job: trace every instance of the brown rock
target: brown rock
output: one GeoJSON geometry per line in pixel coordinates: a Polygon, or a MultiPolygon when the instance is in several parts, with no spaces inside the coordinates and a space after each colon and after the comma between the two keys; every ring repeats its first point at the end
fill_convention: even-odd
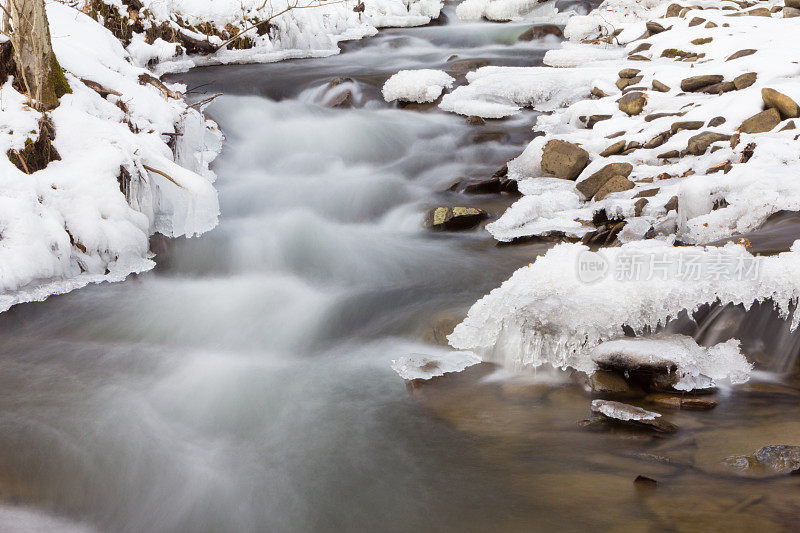
{"type": "Polygon", "coordinates": [[[575,144],[560,140],[551,140],[544,147],[541,165],[543,171],[563,179],[575,180],[589,163],[589,155],[587,151],[575,144]]]}
{"type": "Polygon", "coordinates": [[[609,194],[629,190],[635,187],[634,183],[624,176],[620,175],[613,176],[603,184],[594,196],[594,200],[599,201],[606,197],[609,194]]]}
{"type": "Polygon", "coordinates": [[[734,83],[729,81],[719,83],[707,86],[699,91],[708,94],[721,94],[733,91],[737,89],[734,83]]]}
{"type": "Polygon", "coordinates": [[[671,150],[658,155],[657,158],[662,159],[670,159],[680,157],[680,152],[677,150],[671,150]]]}
{"type": "Polygon", "coordinates": [[[590,94],[595,97],[600,98],[606,97],[609,95],[597,87],[595,87],[591,90],[590,94]]]}
{"type": "Polygon", "coordinates": [[[648,189],[640,191],[640,192],[633,196],[634,199],[639,198],[648,198],[657,195],[660,190],[659,188],[650,188],[652,189],[648,189]]]}
{"type": "Polygon", "coordinates": [[[643,147],[646,149],[651,149],[660,146],[666,142],[670,138],[671,134],[668,130],[657,135],[653,138],[646,142],[643,147]]]}
{"type": "Polygon", "coordinates": [[[623,78],[628,79],[636,77],[641,71],[637,69],[629,68],[628,68],[621,70],[618,74],[620,78],[623,78]]]}
{"type": "Polygon", "coordinates": [[[710,145],[716,142],[729,140],[731,136],[726,134],[716,133],[717,132],[706,131],[690,138],[688,142],[687,151],[690,154],[698,156],[704,154],[710,145]]]}
{"type": "Polygon", "coordinates": [[[466,123],[469,125],[481,125],[485,124],[485,120],[481,117],[477,116],[470,116],[466,119],[466,123]]]}
{"type": "Polygon", "coordinates": [[[558,37],[563,37],[563,32],[558,26],[551,24],[544,24],[542,25],[532,26],[526,30],[519,36],[518,41],[530,41],[543,38],[549,35],[552,35],[558,37]]]}
{"type": "Polygon", "coordinates": [[[645,198],[641,198],[635,202],[634,207],[634,216],[641,216],[642,213],[644,208],[648,203],[648,200],[645,198]]]}
{"type": "Polygon", "coordinates": [[[678,197],[673,195],[667,203],[665,203],[664,208],[666,212],[673,210],[677,211],[678,207],[678,197]]]}
{"type": "Polygon", "coordinates": [[[789,7],[787,6],[782,9],[782,14],[783,18],[795,18],[800,17],[800,10],[799,8],[789,7]]]}
{"type": "Polygon", "coordinates": [[[697,26],[701,24],[706,21],[706,19],[699,17],[694,17],[689,23],[689,27],[692,27],[697,26]]]}
{"type": "Polygon", "coordinates": [[[767,8],[765,8],[761,7],[763,8],[758,8],[750,10],[751,11],[745,11],[748,16],[771,17],[771,11],[767,8]]]}
{"type": "Polygon", "coordinates": [[[626,145],[626,141],[620,140],[607,147],[607,148],[600,153],[600,157],[607,157],[618,154],[624,150],[626,145]]]}
{"type": "Polygon", "coordinates": [[[612,115],[591,115],[587,121],[587,128],[592,129],[598,122],[610,119],[612,115]]]}
{"type": "Polygon", "coordinates": [[[780,113],[775,108],[771,108],[759,113],[745,120],[737,130],[743,133],[751,133],[751,134],[767,132],[772,130],[781,122],[780,113]]]}
{"type": "Polygon", "coordinates": [[[768,107],[778,109],[782,119],[795,118],[800,117],[800,108],[796,102],[786,95],[770,88],[762,88],[762,98],[764,102],[768,107]]]}
{"type": "Polygon", "coordinates": [[[718,25],[712,22],[707,22],[704,27],[708,29],[714,28],[718,27],[718,25]]]}
{"type": "Polygon", "coordinates": [[[662,25],[657,22],[650,21],[646,23],[646,28],[649,33],[653,35],[667,31],[662,25]]]}
{"type": "Polygon", "coordinates": [[[445,231],[455,231],[469,229],[473,228],[489,215],[482,209],[470,207],[437,207],[429,210],[426,220],[426,226],[434,230],[445,231]]]}
{"type": "Polygon", "coordinates": [[[576,186],[577,190],[582,193],[587,200],[595,196],[602,186],[614,176],[621,176],[626,179],[633,170],[633,166],[629,163],[621,162],[616,163],[611,163],[605,166],[587,178],[577,183],[576,186]]]}
{"type": "Polygon", "coordinates": [[[662,407],[689,410],[707,410],[712,409],[718,405],[718,401],[703,397],[680,395],[676,395],[659,393],[647,395],[644,400],[662,407]]]}
{"type": "Polygon", "coordinates": [[[754,72],[750,72],[741,75],[735,78],[733,82],[737,90],[741,90],[745,88],[749,87],[753,85],[757,79],[757,74],[754,72]]]}
{"type": "Polygon", "coordinates": [[[626,94],[618,101],[618,106],[620,110],[631,116],[640,114],[646,105],[647,99],[645,94],[637,91],[626,94]]]}
{"type": "Polygon", "coordinates": [[[634,61],[651,61],[651,59],[647,57],[640,54],[633,54],[628,57],[629,60],[634,61]]]}
{"type": "Polygon", "coordinates": [[[727,58],[726,61],[731,61],[739,58],[748,56],[756,53],[758,51],[755,49],[744,49],[736,52],[727,58]]]}
{"type": "Polygon", "coordinates": [[[691,41],[692,44],[697,46],[707,44],[713,41],[713,37],[707,37],[705,38],[701,38],[695,39],[691,41]]]}
{"type": "Polygon", "coordinates": [[[671,89],[668,86],[657,80],[653,80],[652,84],[652,88],[657,91],[660,92],[667,92],[671,89]]]}
{"type": "Polygon", "coordinates": [[[787,131],[796,129],[796,126],[794,121],[789,121],[780,131],[787,131]]]}
{"type": "Polygon", "coordinates": [[[680,12],[683,8],[684,7],[678,4],[674,3],[667,8],[666,15],[665,15],[667,18],[678,17],[680,13],[680,12]]]}
{"type": "Polygon", "coordinates": [[[704,121],[682,121],[673,123],[670,130],[672,134],[678,133],[683,130],[698,130],[704,126],[704,121]]]}
{"type": "Polygon", "coordinates": [[[715,127],[724,124],[726,121],[725,117],[719,116],[711,119],[708,124],[709,127],[715,127]]]}
{"type": "Polygon", "coordinates": [[[693,92],[714,84],[721,83],[725,78],[721,75],[702,75],[687,78],[681,81],[681,90],[688,92],[693,92]]]}

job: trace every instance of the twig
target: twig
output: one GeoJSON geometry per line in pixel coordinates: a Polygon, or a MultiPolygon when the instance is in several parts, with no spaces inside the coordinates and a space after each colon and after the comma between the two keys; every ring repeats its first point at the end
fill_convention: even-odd
{"type": "Polygon", "coordinates": [[[183,187],[167,174],[164,172],[151,167],[145,164],[142,164],[143,168],[151,172],[161,175],[180,188],[184,188],[183,187]]]}
{"type": "MultiPolygon", "coordinates": [[[[272,15],[266,19],[258,22],[243,30],[221,44],[214,48],[214,52],[218,51],[232,42],[248,31],[259,27],[269,22],[273,19],[292,10],[297,9],[313,8],[320,7],[324,5],[333,5],[342,3],[346,3],[347,0],[338,0],[331,2],[327,2],[324,0],[317,0],[316,3],[301,6],[296,4],[287,6],[285,9],[272,15]]],[[[267,5],[267,0],[257,9],[262,9],[267,5]]]]}
{"type": "Polygon", "coordinates": [[[29,175],[31,174],[24,159],[21,155],[19,151],[16,149],[12,149],[13,153],[16,155],[20,162],[23,168],[25,173],[29,175]]]}
{"type": "Polygon", "coordinates": [[[222,91],[213,95],[207,98],[189,105],[188,104],[187,108],[194,108],[197,106],[201,106],[212,101],[218,97],[223,95],[222,91]]]}

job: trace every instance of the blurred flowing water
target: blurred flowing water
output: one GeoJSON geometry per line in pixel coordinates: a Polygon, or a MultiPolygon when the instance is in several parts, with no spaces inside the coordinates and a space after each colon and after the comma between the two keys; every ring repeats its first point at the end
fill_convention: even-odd
{"type": "Polygon", "coordinates": [[[433,235],[422,227],[425,212],[435,205],[476,205],[498,217],[511,197],[457,195],[446,190],[461,177],[487,177],[521,151],[532,137],[533,112],[478,127],[428,108],[403,109],[381,101],[379,89],[387,77],[401,68],[448,68],[456,74],[483,65],[537,65],[558,39],[516,42],[531,23],[462,24],[448,5],[448,25],[384,31],[376,38],[346,45],[346,52],[332,58],[200,69],[178,77],[190,86],[227,93],[208,109],[227,135],[225,150],[215,167],[222,210],[221,226],[201,238],[166,243],[159,253],[157,270],[121,284],[95,286],[41,303],[20,306],[0,317],[0,531],[191,532],[481,530],[684,530],[703,516],[700,526],[768,528],[792,523],[798,509],[784,480],[765,487],[739,486],[711,468],[718,455],[747,452],[765,439],[800,439],[797,388],[781,383],[754,384],[726,398],[714,412],[669,415],[683,430],[675,439],[644,439],[636,435],[600,435],[578,431],[574,423],[587,415],[589,399],[581,388],[564,381],[543,383],[545,376],[507,379],[482,366],[410,392],[389,365],[404,354],[448,349],[434,343],[433,326],[461,318],[472,303],[547,248],[543,245],[497,247],[485,231],[433,235]],[[664,488],[643,496],[631,483],[638,473],[658,477],[664,488]],[[345,94],[353,107],[328,108],[345,94]]]}

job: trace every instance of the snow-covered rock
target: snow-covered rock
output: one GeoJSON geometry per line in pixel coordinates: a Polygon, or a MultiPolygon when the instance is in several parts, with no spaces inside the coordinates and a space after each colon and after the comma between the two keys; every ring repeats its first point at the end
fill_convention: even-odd
{"type": "Polygon", "coordinates": [[[621,338],[604,342],[591,350],[591,360],[602,367],[614,367],[628,372],[643,368],[667,368],[669,373],[673,367],[676,380],[674,387],[679,390],[690,390],[714,387],[721,381],[727,381],[732,384],[744,383],[748,380],[752,367],[740,350],[738,341],[734,339],[709,347],[699,346],[693,338],[683,335],[657,335],[652,337],[638,338],[621,338]]]}
{"type": "Polygon", "coordinates": [[[431,354],[411,354],[392,361],[392,368],[405,380],[428,379],[452,372],[459,372],[470,366],[480,363],[481,359],[476,355],[470,352],[441,350],[431,354]]]}
{"type": "Polygon", "coordinates": [[[432,102],[439,98],[445,88],[451,88],[455,79],[443,71],[430,69],[419,69],[417,70],[403,70],[391,76],[385,83],[382,89],[382,94],[387,103],[396,100],[407,102],[427,103],[432,102]]]}
{"type": "MultiPolygon", "coordinates": [[[[730,244],[723,247],[675,247],[664,241],[648,240],[633,242],[596,253],[579,244],[559,244],[528,266],[520,269],[508,280],[473,305],[465,319],[447,339],[455,349],[473,351],[487,361],[499,362],[508,367],[533,367],[548,365],[591,373],[597,368],[593,355],[596,346],[603,342],[619,339],[625,325],[638,334],[665,324],[685,310],[694,311],[705,303],[741,304],[748,308],[756,301],[772,300],[781,314],[787,316],[800,291],[800,243],[796,243],[791,251],[768,257],[754,257],[741,245],[730,244]]],[[[713,380],[727,378],[736,383],[746,376],[747,366],[734,344],[724,344],[709,348],[698,347],[687,340],[661,339],[663,349],[682,362],[687,386],[694,388],[689,379],[705,375],[713,380]]],[[[623,347],[634,352],[652,345],[623,343],[623,347]]]]}

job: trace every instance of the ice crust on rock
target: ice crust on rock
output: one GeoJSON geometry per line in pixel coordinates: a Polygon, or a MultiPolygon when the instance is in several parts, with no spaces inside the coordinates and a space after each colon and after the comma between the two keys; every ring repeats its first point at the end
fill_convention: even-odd
{"type": "Polygon", "coordinates": [[[591,406],[592,413],[600,414],[608,418],[624,421],[650,421],[661,417],[661,414],[650,411],[618,402],[597,399],[592,401],[591,406]]]}
{"type": "MultiPolygon", "coordinates": [[[[741,304],[748,308],[755,302],[771,299],[782,316],[787,316],[800,295],[800,242],[796,242],[791,251],[768,257],[753,257],[742,245],[730,244],[723,247],[675,247],[664,241],[647,240],[634,242],[592,253],[585,245],[566,243],[557,245],[530,265],[519,269],[505,282],[473,305],[465,319],[447,339],[455,349],[473,351],[487,361],[499,362],[508,367],[534,367],[549,365],[591,373],[597,368],[592,356],[594,348],[602,342],[620,338],[626,325],[638,334],[664,324],[685,310],[693,311],[705,303],[741,304]],[[685,279],[679,270],[689,262],[710,265],[720,264],[741,265],[751,274],[725,276],[712,282],[705,279],[685,279]],[[630,257],[653,258],[669,266],[663,277],[654,280],[644,276],[629,280],[615,274],[615,270],[628,263],[630,257]],[[587,280],[578,268],[588,260],[606,263],[608,270],[603,277],[587,280]]],[[[747,368],[732,342],[709,348],[695,347],[687,341],[663,340],[665,348],[675,354],[681,351],[688,387],[690,375],[707,375],[712,379],[727,377],[734,382],[744,379],[747,368]]]]}
{"type": "Polygon", "coordinates": [[[432,102],[439,98],[445,88],[452,88],[455,79],[443,71],[430,69],[419,69],[417,70],[402,70],[393,75],[387,80],[382,89],[382,94],[387,103],[396,100],[407,102],[426,103],[432,102]]]}
{"type": "Polygon", "coordinates": [[[662,334],[650,337],[632,338],[621,338],[603,342],[591,350],[591,360],[596,363],[604,363],[613,362],[631,367],[644,366],[674,365],[678,380],[674,387],[679,390],[692,390],[712,387],[723,381],[733,384],[745,383],[749,378],[752,366],[741,352],[738,340],[734,339],[708,347],[699,346],[693,338],[683,335],[662,334]]]}
{"type": "Polygon", "coordinates": [[[470,366],[480,363],[482,359],[473,353],[466,351],[438,350],[434,353],[428,354],[414,353],[392,361],[391,367],[405,380],[423,379],[429,379],[452,372],[459,372],[470,366]]]}

